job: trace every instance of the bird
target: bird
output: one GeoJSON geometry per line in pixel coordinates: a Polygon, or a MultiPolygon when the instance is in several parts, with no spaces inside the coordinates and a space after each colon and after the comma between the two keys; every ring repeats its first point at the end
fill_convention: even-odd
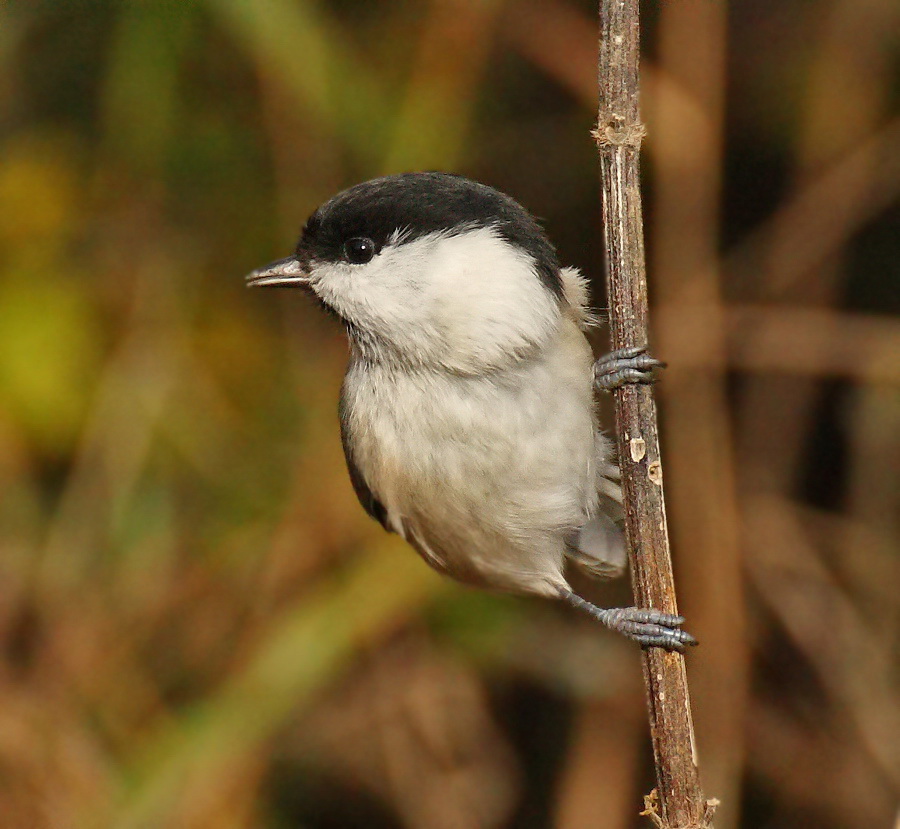
{"type": "Polygon", "coordinates": [[[349,339],[349,357],[338,403],[341,439],[351,482],[362,508],[388,531],[402,536],[432,568],[466,584],[501,591],[561,600],[644,646],[680,651],[697,642],[682,626],[684,617],[649,608],[599,608],[576,594],[566,578],[567,562],[596,577],[613,577],[626,569],[625,541],[615,520],[621,496],[609,441],[598,427],[594,387],[610,389],[627,382],[650,382],[660,362],[640,348],[617,351],[595,364],[586,331],[598,321],[590,311],[588,282],[575,267],[560,267],[555,249],[537,220],[515,199],[489,186],[456,174],[432,171],[394,174],[356,184],[327,200],[308,217],[293,255],[253,271],[245,279],[250,286],[302,288],[342,322],[349,339]]]}

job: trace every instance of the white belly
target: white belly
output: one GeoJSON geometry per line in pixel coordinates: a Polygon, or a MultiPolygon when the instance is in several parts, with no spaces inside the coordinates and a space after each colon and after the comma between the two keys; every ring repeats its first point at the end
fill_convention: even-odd
{"type": "Polygon", "coordinates": [[[566,539],[587,522],[596,509],[597,440],[591,388],[591,354],[583,335],[573,327],[541,360],[532,361],[502,375],[472,378],[391,370],[380,367],[351,365],[345,385],[346,422],[355,460],[367,484],[386,509],[391,525],[408,539],[433,566],[462,580],[502,589],[551,595],[565,583],[562,573],[566,539]]]}

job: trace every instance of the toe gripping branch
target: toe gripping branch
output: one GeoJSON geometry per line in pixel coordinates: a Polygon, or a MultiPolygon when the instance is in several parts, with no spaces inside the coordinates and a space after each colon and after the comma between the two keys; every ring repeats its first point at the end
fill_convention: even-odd
{"type": "MultiPolygon", "coordinates": [[[[656,647],[683,652],[687,646],[697,645],[697,640],[690,634],[679,627],[685,622],[684,617],[655,610],[634,607],[602,609],[590,603],[568,590],[560,590],[560,596],[564,601],[615,631],[637,642],[643,647],[656,647]]],[[[594,366],[594,384],[607,392],[628,384],[648,384],[654,382],[656,370],[666,367],[665,363],[648,354],[646,345],[616,350],[597,361],[594,366]]]]}
{"type": "Polygon", "coordinates": [[[646,345],[616,350],[599,359],[594,365],[594,382],[596,387],[606,391],[611,391],[627,384],[648,384],[654,382],[657,370],[666,367],[666,363],[648,354],[646,345]]]}
{"type": "Polygon", "coordinates": [[[697,640],[686,631],[680,629],[680,625],[685,621],[684,617],[655,610],[632,607],[602,609],[590,603],[568,590],[560,590],[560,596],[564,601],[615,631],[637,642],[643,647],[658,647],[683,653],[686,646],[694,646],[698,644],[697,640]]]}

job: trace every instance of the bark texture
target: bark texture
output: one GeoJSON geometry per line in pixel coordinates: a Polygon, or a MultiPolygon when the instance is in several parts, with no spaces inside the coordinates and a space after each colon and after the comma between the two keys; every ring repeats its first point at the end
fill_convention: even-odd
{"type": "MultiPolygon", "coordinates": [[[[647,345],[648,304],[639,173],[640,146],[644,131],[639,112],[639,27],[638,0],[600,0],[599,117],[594,136],[599,147],[607,266],[607,283],[612,349],[647,345]]],[[[614,392],[617,426],[617,439],[624,494],[626,534],[636,605],[677,613],[665,511],[656,411],[651,385],[625,385],[614,392]]],[[[684,658],[680,653],[651,648],[644,650],[643,662],[657,781],[656,795],[648,798],[647,813],[658,826],[668,829],[705,829],[711,826],[712,804],[707,803],[700,786],[684,658]]]]}

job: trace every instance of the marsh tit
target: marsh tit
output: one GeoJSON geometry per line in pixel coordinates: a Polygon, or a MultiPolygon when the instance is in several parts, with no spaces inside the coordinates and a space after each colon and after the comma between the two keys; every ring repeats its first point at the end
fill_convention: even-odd
{"type": "Polygon", "coordinates": [[[249,285],[304,287],[343,322],[349,337],[350,355],[339,404],[342,443],[352,484],[364,509],[388,531],[401,535],[434,569],[472,585],[563,600],[642,645],[680,650],[696,641],[680,627],[684,618],[647,608],[598,608],[574,594],[564,575],[567,560],[599,578],[620,574],[627,563],[621,533],[611,517],[620,496],[608,442],[598,428],[592,387],[647,381],[657,362],[637,348],[596,365],[584,331],[593,324],[586,280],[573,268],[560,268],[553,247],[534,218],[512,198],[488,186],[456,175],[428,172],[389,176],[361,183],[332,197],[309,217],[293,255],[249,274],[249,285]]]}

